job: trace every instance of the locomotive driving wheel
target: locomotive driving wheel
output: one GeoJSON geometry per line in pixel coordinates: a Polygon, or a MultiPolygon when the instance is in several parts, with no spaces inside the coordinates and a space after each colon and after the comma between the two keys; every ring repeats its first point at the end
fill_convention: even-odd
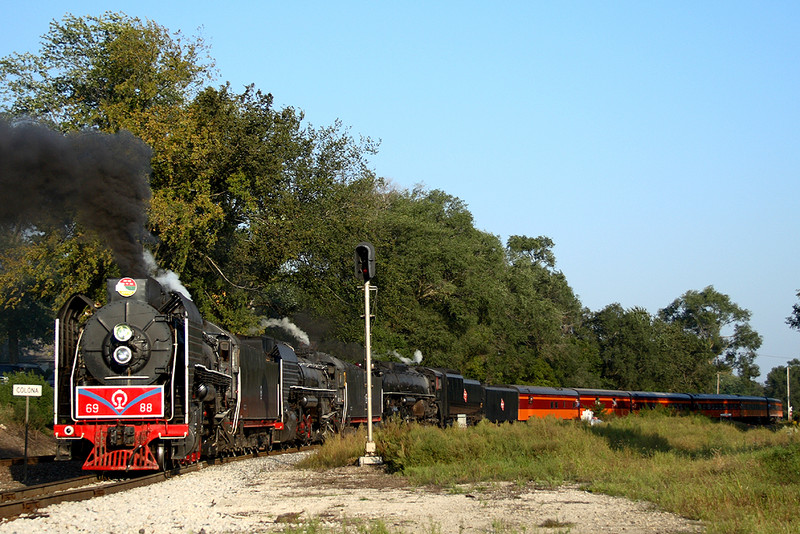
{"type": "Polygon", "coordinates": [[[174,463],[171,457],[170,451],[164,442],[159,442],[154,447],[154,453],[158,466],[161,471],[169,471],[175,467],[174,463]]]}

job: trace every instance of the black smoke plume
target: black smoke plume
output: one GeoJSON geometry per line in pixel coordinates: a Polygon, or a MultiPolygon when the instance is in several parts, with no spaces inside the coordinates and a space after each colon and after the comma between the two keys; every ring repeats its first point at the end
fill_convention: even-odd
{"type": "Polygon", "coordinates": [[[146,206],[150,196],[149,182],[151,149],[143,142],[126,131],[115,134],[84,132],[65,135],[33,123],[10,124],[0,120],[0,187],[3,199],[0,203],[0,224],[19,223],[37,226],[68,223],[73,220],[98,236],[113,253],[116,262],[124,275],[139,277],[148,275],[143,258],[142,238],[146,235],[146,206]]]}

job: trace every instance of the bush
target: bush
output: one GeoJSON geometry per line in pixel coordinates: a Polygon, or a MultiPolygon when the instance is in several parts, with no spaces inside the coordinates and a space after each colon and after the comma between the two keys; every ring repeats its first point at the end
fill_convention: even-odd
{"type": "Polygon", "coordinates": [[[26,397],[13,396],[13,384],[19,384],[42,385],[42,397],[29,397],[29,422],[32,429],[43,430],[53,423],[53,401],[54,391],[41,375],[29,371],[27,372],[18,372],[7,374],[8,381],[0,384],[0,407],[7,408],[0,411],[0,422],[15,422],[21,424],[25,424],[26,397]]]}

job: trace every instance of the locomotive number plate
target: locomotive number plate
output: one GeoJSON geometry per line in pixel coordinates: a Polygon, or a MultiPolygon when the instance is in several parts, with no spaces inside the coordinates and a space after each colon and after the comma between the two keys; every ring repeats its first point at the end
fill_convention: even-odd
{"type": "Polygon", "coordinates": [[[164,417],[164,386],[91,386],[91,387],[76,387],[77,400],[76,413],[76,418],[149,418],[164,417]]]}

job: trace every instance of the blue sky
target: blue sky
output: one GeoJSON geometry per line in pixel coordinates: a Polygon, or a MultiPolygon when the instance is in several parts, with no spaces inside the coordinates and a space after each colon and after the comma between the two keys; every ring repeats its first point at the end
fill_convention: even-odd
{"type": "Polygon", "coordinates": [[[712,285],[752,312],[751,325],[765,338],[758,361],[763,374],[800,354],[800,334],[784,324],[800,286],[800,240],[797,208],[800,194],[800,4],[793,2],[456,2],[230,2],[36,2],[7,4],[0,25],[0,55],[37,50],[50,21],[70,12],[81,17],[111,10],[153,20],[172,30],[205,38],[220,74],[216,83],[228,81],[239,91],[246,83],[273,94],[277,105],[304,109],[308,123],[321,127],[340,119],[355,134],[382,140],[379,154],[371,161],[375,171],[402,188],[440,189],[465,201],[477,227],[505,239],[512,234],[553,238],[558,265],[585,306],[596,311],[613,302],[657,311],[688,290],[712,285]]]}

